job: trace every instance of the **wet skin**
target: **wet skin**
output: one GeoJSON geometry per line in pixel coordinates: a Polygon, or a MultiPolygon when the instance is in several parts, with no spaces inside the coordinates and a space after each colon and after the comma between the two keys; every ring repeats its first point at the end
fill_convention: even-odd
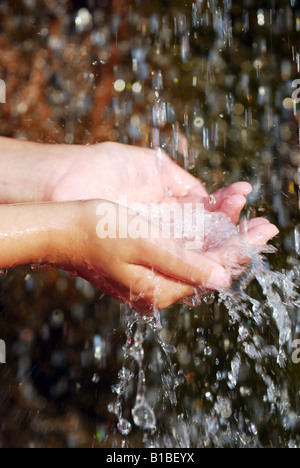
{"type": "Polygon", "coordinates": [[[46,145],[1,139],[0,168],[0,198],[3,204],[0,208],[1,217],[0,240],[1,244],[0,267],[5,268],[31,263],[46,264],[65,269],[86,279],[103,291],[143,313],[151,313],[154,307],[161,309],[194,294],[196,286],[206,289],[222,289],[230,287],[232,279],[231,267],[233,263],[243,265],[249,260],[240,256],[240,246],[243,241],[261,248],[278,233],[277,228],[262,218],[252,220],[246,225],[241,226],[239,235],[219,248],[208,252],[197,253],[185,250],[171,239],[133,239],[129,236],[124,239],[100,239],[97,233],[97,210],[100,204],[110,202],[115,210],[128,210],[128,217],[133,216],[128,208],[115,203],[126,198],[129,206],[132,202],[159,203],[176,201],[180,203],[203,201],[207,210],[225,213],[236,225],[252,187],[247,182],[238,182],[213,194],[214,204],[210,203],[209,196],[203,184],[178,166],[164,153],[142,148],[131,147],[114,143],[105,143],[88,147],[76,146],[46,145]],[[1,171],[1,165],[6,166],[6,171],[1,171]],[[18,206],[11,203],[23,203],[18,206]]]}

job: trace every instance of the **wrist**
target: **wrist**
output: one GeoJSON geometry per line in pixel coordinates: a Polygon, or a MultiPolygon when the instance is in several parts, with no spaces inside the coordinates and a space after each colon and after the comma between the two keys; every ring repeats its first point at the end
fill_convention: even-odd
{"type": "Polygon", "coordinates": [[[19,140],[14,140],[0,137],[0,203],[15,203],[38,202],[52,201],[52,194],[55,187],[59,180],[67,173],[69,168],[73,161],[72,157],[75,146],[42,144],[19,140]]]}
{"type": "Polygon", "coordinates": [[[6,205],[0,206],[0,268],[6,269],[29,264],[40,265],[45,264],[63,267],[68,264],[72,255],[72,246],[74,245],[71,241],[72,234],[76,233],[77,211],[76,203],[49,203],[37,204],[34,203],[30,204],[6,205]]]}
{"type": "Polygon", "coordinates": [[[83,203],[79,201],[73,202],[56,202],[40,204],[45,207],[45,224],[47,227],[45,247],[43,251],[43,259],[41,263],[70,271],[74,269],[78,252],[82,252],[81,245],[82,233],[83,203]]]}

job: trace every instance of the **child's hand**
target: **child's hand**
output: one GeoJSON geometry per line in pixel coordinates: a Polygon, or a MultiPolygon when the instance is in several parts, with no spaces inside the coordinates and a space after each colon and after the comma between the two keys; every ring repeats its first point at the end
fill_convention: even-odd
{"type": "MultiPolygon", "coordinates": [[[[246,196],[252,192],[252,186],[246,182],[239,182],[218,191],[210,199],[204,184],[181,168],[163,151],[159,151],[114,143],[103,143],[98,145],[87,147],[76,146],[66,147],[66,161],[62,161],[63,172],[49,191],[51,195],[51,201],[60,201],[98,199],[104,199],[118,203],[122,197],[122,204],[128,206],[134,203],[159,203],[177,201],[185,202],[189,200],[205,202],[205,208],[211,211],[220,211],[228,215],[234,223],[238,222],[242,210],[246,203],[246,196]],[[213,199],[214,203],[209,202],[213,199]]],[[[59,167],[59,159],[57,163],[59,167]]]]}
{"type": "MultiPolygon", "coordinates": [[[[22,265],[35,264],[48,265],[64,269],[89,281],[101,290],[127,304],[142,313],[152,313],[155,307],[162,309],[194,294],[196,288],[222,290],[230,287],[232,279],[231,267],[233,263],[242,265],[248,260],[240,256],[241,249],[236,237],[217,249],[199,253],[181,247],[179,243],[169,238],[164,238],[158,227],[126,208],[107,201],[93,200],[77,202],[6,205],[0,206],[0,268],[5,269],[22,265]]],[[[246,241],[251,244],[262,246],[279,231],[267,221],[262,219],[249,221],[246,241]]]]}
{"type": "MultiPolygon", "coordinates": [[[[202,197],[208,197],[207,192],[203,184],[177,165],[162,151],[109,142],[87,147],[81,146],[74,146],[66,147],[65,158],[62,162],[62,174],[58,180],[53,181],[51,201],[66,201],[82,199],[103,199],[117,202],[123,196],[127,196],[128,206],[135,202],[145,203],[152,202],[163,202],[165,198],[176,198],[191,195],[202,197]]],[[[59,165],[59,158],[55,160],[59,165]]]]}
{"type": "MultiPolygon", "coordinates": [[[[71,237],[70,241],[71,253],[66,264],[58,265],[84,278],[106,293],[129,305],[136,310],[142,313],[152,313],[154,308],[163,309],[195,293],[195,288],[199,287],[211,290],[230,288],[232,277],[229,270],[234,254],[236,263],[242,264],[247,260],[239,258],[240,246],[231,245],[231,256],[227,256],[229,244],[210,252],[198,253],[182,248],[178,243],[171,239],[155,238],[132,238],[129,232],[125,235],[123,220],[129,225],[137,215],[126,208],[104,201],[93,201],[81,202],[77,228],[70,228],[71,237]],[[99,224],[99,212],[106,213],[105,226],[99,224]],[[108,229],[109,225],[112,230],[107,238],[102,238],[104,233],[103,228],[108,229]]],[[[263,225],[256,220],[249,223],[247,234],[247,242],[261,246],[265,244],[278,233],[278,229],[265,220],[263,225]]],[[[138,218],[141,222],[139,232],[149,233],[153,232],[153,227],[146,219],[138,218]]]]}
{"type": "MultiPolygon", "coordinates": [[[[195,202],[203,201],[207,210],[225,213],[236,225],[252,187],[248,183],[240,182],[217,192],[210,198],[202,183],[178,166],[163,152],[111,143],[105,143],[88,147],[79,146],[43,145],[1,138],[2,154],[0,161],[3,177],[0,181],[0,197],[2,203],[25,202],[57,202],[74,201],[70,203],[35,204],[1,207],[4,214],[1,225],[3,232],[0,269],[30,263],[44,263],[63,268],[88,280],[100,289],[144,313],[152,312],[154,307],[161,309],[194,294],[195,288],[210,289],[222,289],[230,287],[232,279],[231,268],[232,262],[242,265],[248,260],[240,256],[240,246],[236,238],[217,249],[199,253],[186,250],[171,239],[133,238],[129,235],[118,236],[124,229],[122,222],[117,225],[116,237],[103,239],[99,235],[99,217],[96,210],[104,203],[125,217],[136,216],[126,208],[114,203],[119,201],[129,207],[132,203],[195,202]],[[88,201],[75,202],[80,199],[88,201]]],[[[277,228],[265,220],[253,220],[248,224],[247,243],[262,246],[278,233],[277,228]]],[[[149,230],[151,224],[145,220],[141,223],[149,230]]]]}
{"type": "Polygon", "coordinates": [[[129,206],[133,203],[155,203],[175,200],[184,202],[188,197],[197,202],[206,199],[207,209],[223,211],[236,223],[238,219],[246,201],[246,197],[252,190],[250,184],[242,182],[233,185],[214,194],[215,204],[210,205],[207,191],[202,183],[177,165],[163,152],[115,143],[103,143],[91,146],[69,145],[47,145],[3,138],[0,137],[0,202],[5,203],[88,200],[89,199],[103,199],[121,203],[129,206]]]}

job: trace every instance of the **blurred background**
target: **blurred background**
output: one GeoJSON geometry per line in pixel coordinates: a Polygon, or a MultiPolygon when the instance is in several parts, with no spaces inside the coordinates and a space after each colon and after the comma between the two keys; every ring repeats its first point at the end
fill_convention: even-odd
{"type": "MultiPolygon", "coordinates": [[[[292,82],[300,76],[300,5],[297,0],[187,1],[154,0],[147,2],[136,0],[0,0],[0,78],[6,82],[6,104],[0,104],[0,131],[3,136],[50,143],[89,144],[108,140],[143,146],[162,146],[177,162],[206,183],[210,192],[235,181],[246,180],[253,184],[254,190],[244,214],[247,218],[263,215],[279,226],[281,233],[273,242],[279,254],[268,256],[270,269],[297,276],[299,267],[299,109],[292,97],[292,82]],[[184,154],[179,154],[177,137],[180,131],[187,137],[188,145],[184,154]]],[[[160,374],[168,375],[168,363],[158,356],[161,350],[151,334],[147,337],[146,348],[147,391],[157,417],[158,432],[147,436],[136,427],[127,437],[117,430],[117,420],[107,406],[116,399],[110,388],[116,384],[123,361],[125,337],[124,311],[121,305],[79,278],[70,278],[65,272],[33,270],[29,267],[9,272],[0,279],[0,336],[7,344],[7,363],[0,366],[0,447],[138,447],[151,444],[167,447],[244,447],[299,447],[299,388],[300,366],[292,363],[290,347],[285,368],[279,368],[272,353],[258,352],[278,346],[278,331],[271,317],[261,325],[241,317],[239,323],[233,323],[225,307],[212,297],[198,307],[175,306],[163,312],[164,339],[178,349],[171,359],[184,377],[177,391],[178,403],[175,407],[167,398],[157,398],[164,389],[160,374]],[[241,339],[241,325],[251,333],[255,353],[246,352],[241,339]],[[238,353],[241,360],[236,385],[228,385],[232,364],[238,353]]],[[[137,378],[135,374],[124,403],[124,413],[129,420],[137,378]]],[[[292,313],[292,339],[299,338],[300,328],[298,306],[295,302],[292,313]]],[[[249,292],[260,301],[261,291],[254,283],[249,292]]]]}

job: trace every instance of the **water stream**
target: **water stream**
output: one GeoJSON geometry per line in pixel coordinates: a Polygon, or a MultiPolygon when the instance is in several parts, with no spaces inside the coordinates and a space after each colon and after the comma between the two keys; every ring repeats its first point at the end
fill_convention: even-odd
{"type": "MultiPolygon", "coordinates": [[[[220,169],[219,180],[223,179],[227,162],[234,173],[235,162],[230,152],[239,157],[238,144],[245,162],[253,158],[262,158],[261,170],[254,163],[250,169],[250,179],[254,187],[249,203],[262,203],[266,197],[264,184],[274,186],[273,205],[278,214],[281,229],[287,224],[283,199],[284,193],[281,189],[283,167],[271,174],[271,164],[276,154],[280,153],[279,160],[288,150],[296,152],[298,144],[295,125],[287,123],[292,113],[297,120],[297,102],[292,100],[292,80],[295,76],[296,44],[289,43],[290,55],[275,55],[276,42],[283,40],[284,30],[292,34],[299,21],[295,3],[257,9],[254,1],[245,1],[242,8],[229,1],[219,2],[198,0],[151,13],[143,17],[132,15],[129,20],[141,33],[131,49],[134,75],[140,86],[136,88],[143,97],[135,96],[130,105],[130,113],[138,102],[148,98],[150,127],[147,140],[151,147],[163,148],[187,169],[196,172],[202,179],[206,164],[220,169]],[[269,134],[257,152],[255,137],[256,132],[269,134]],[[249,56],[243,57],[243,48],[251,50],[249,56]],[[278,67],[281,74],[280,82],[276,83],[278,67]],[[149,90],[149,74],[152,78],[149,90]],[[182,146],[182,134],[186,138],[182,146]]],[[[223,359],[223,370],[217,370],[208,383],[203,384],[207,377],[201,370],[203,363],[214,355],[216,368],[220,365],[219,352],[203,340],[202,358],[197,357],[191,367],[197,366],[200,371],[195,373],[199,395],[192,405],[178,404],[175,383],[179,372],[184,381],[190,379],[177,361],[175,371],[171,356],[158,330],[153,338],[160,354],[164,356],[168,367],[167,378],[162,378],[162,392],[171,407],[176,409],[161,431],[157,426],[155,414],[160,412],[160,407],[156,408],[159,397],[150,407],[147,401],[147,383],[143,344],[153,325],[153,320],[137,325],[136,334],[131,336],[132,348],[125,351],[125,363],[129,354],[138,362],[137,379],[137,395],[132,411],[133,423],[147,433],[152,429],[152,439],[144,437],[145,443],[161,446],[262,446],[264,442],[258,437],[260,421],[270,421],[276,414],[283,429],[294,429],[298,423],[298,412],[293,406],[287,386],[278,382],[278,376],[286,372],[287,363],[291,358],[292,343],[298,321],[298,262],[290,271],[276,271],[268,259],[277,251],[270,246],[264,254],[250,253],[251,266],[235,283],[232,290],[215,295],[207,295],[206,302],[229,316],[226,334],[236,333],[234,339],[225,339],[223,345],[228,355],[223,359]],[[237,398],[254,397],[256,387],[238,384],[253,372],[259,381],[261,403],[257,401],[249,415],[247,405],[234,408],[237,398]],[[136,408],[144,408],[137,416],[136,408]]],[[[140,110],[131,117],[130,136],[134,139],[141,135],[144,122],[140,110]]],[[[205,226],[210,238],[216,232],[216,242],[225,242],[220,231],[210,226],[207,217],[205,226]]],[[[121,379],[125,402],[128,382],[121,379]]],[[[193,315],[193,310],[182,309],[180,313],[193,315]]],[[[286,443],[290,446],[297,444],[292,437],[286,443]]],[[[172,330],[173,318],[167,327],[172,330]]],[[[228,237],[233,234],[228,225],[228,237]]],[[[132,321],[126,330],[132,330],[132,321]]],[[[297,251],[297,234],[296,230],[295,245],[297,251]]],[[[298,182],[294,171],[294,183],[298,182]]],[[[178,346],[187,349],[187,344],[178,346]]]]}
{"type": "MultiPolygon", "coordinates": [[[[153,317],[143,317],[127,308],[126,319],[126,344],[124,348],[124,361],[118,384],[113,386],[113,392],[117,393],[117,403],[109,405],[109,410],[118,417],[118,429],[122,435],[130,435],[133,425],[123,417],[123,412],[128,404],[128,394],[132,393],[132,385],[137,379],[135,401],[131,410],[133,423],[144,432],[143,442],[150,447],[176,447],[181,436],[182,427],[184,427],[184,438],[179,445],[186,448],[206,446],[260,446],[256,425],[250,418],[243,429],[238,429],[239,440],[234,440],[235,420],[244,418],[241,411],[234,412],[232,406],[242,367],[248,368],[249,361],[254,363],[254,370],[265,392],[263,399],[269,406],[270,415],[279,410],[282,420],[296,418],[295,413],[291,416],[289,395],[285,388],[285,406],[282,405],[282,390],[274,381],[274,373],[286,368],[295,322],[295,309],[299,306],[298,282],[294,272],[288,275],[271,270],[263,254],[274,254],[274,248],[266,247],[264,253],[255,253],[253,247],[244,245],[245,250],[251,259],[250,264],[235,282],[231,290],[219,292],[217,307],[224,305],[229,318],[229,329],[238,328],[238,336],[231,346],[236,353],[228,360],[226,372],[216,371],[213,384],[214,392],[206,391],[205,398],[213,404],[211,411],[184,411],[178,403],[176,392],[178,387],[183,384],[188,377],[180,366],[173,364],[172,357],[178,350],[164,341],[162,334],[161,315],[157,310],[153,317]],[[164,407],[170,406],[181,422],[179,434],[175,431],[173,419],[169,428],[173,433],[173,438],[165,435],[161,438],[162,430],[157,427],[155,413],[160,411],[161,400],[165,400],[164,407]],[[157,395],[150,406],[147,400],[147,382],[146,375],[152,372],[157,372],[161,377],[161,386],[156,387],[157,395]],[[151,363],[146,363],[144,347],[147,339],[160,355],[155,359],[161,364],[156,368],[154,364],[155,360],[153,354],[151,363]],[[197,413],[201,420],[211,421],[214,430],[209,426],[203,440],[202,427],[196,428],[191,422],[197,413]],[[255,280],[261,291],[260,299],[249,293],[249,287],[255,280]],[[265,339],[266,330],[272,327],[278,330],[269,340],[265,339]],[[227,390],[223,396],[219,392],[221,380],[226,384],[227,390]],[[223,425],[226,429],[226,437],[224,438],[223,425]],[[136,379],[133,368],[136,367],[136,379]]],[[[203,350],[204,360],[213,354],[212,348],[206,345],[203,350]]],[[[218,231],[220,244],[226,240],[228,233],[218,231]]],[[[216,298],[210,294],[203,300],[212,304],[216,298]]],[[[169,421],[164,423],[163,431],[168,427],[169,421]]]]}

